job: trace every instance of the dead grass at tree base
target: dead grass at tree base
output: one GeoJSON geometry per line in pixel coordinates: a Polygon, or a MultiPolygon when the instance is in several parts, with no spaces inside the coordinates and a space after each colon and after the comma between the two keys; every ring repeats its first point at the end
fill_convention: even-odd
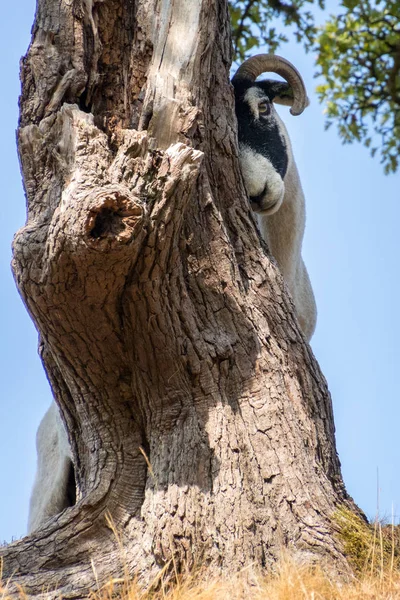
{"type": "MultiPolygon", "coordinates": [[[[90,594],[87,600],[400,600],[400,571],[386,572],[372,575],[365,573],[356,577],[350,582],[333,581],[320,567],[299,566],[289,556],[282,558],[275,573],[265,577],[250,575],[245,572],[238,573],[228,579],[215,579],[199,585],[198,579],[190,576],[180,577],[171,585],[161,585],[159,591],[142,592],[134,581],[122,580],[112,581],[97,591],[90,594]]],[[[0,600],[11,600],[6,588],[0,585],[0,600]]],[[[28,600],[28,596],[21,591],[19,600],[28,600]]]]}
{"type": "Polygon", "coordinates": [[[123,583],[123,589],[117,592],[112,583],[96,593],[92,593],[89,600],[400,600],[400,571],[375,575],[366,574],[354,577],[353,581],[345,583],[333,580],[319,567],[301,566],[295,563],[290,556],[285,556],[281,560],[275,573],[266,577],[251,575],[245,571],[234,575],[228,579],[215,579],[199,585],[198,579],[190,576],[182,577],[169,587],[165,587],[155,592],[141,592],[134,582],[123,583]]]}
{"type": "MultiPolygon", "coordinates": [[[[391,525],[383,526],[378,523],[370,525],[363,521],[356,515],[344,509],[340,509],[334,517],[344,549],[355,574],[350,581],[342,581],[332,578],[331,573],[324,572],[323,566],[298,565],[289,554],[283,554],[274,572],[265,576],[254,573],[251,566],[228,578],[206,579],[203,573],[176,574],[164,579],[162,575],[158,577],[151,589],[145,592],[121,570],[121,579],[113,580],[88,596],[87,600],[400,600],[400,526],[395,527],[391,525]]],[[[0,600],[12,600],[7,593],[7,586],[0,583],[0,600]]],[[[21,591],[20,600],[28,600],[28,596],[21,591]]]]}

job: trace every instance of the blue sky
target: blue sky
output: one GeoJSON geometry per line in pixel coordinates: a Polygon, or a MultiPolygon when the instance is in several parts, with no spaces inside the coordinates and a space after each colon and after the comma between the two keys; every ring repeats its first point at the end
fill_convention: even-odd
{"type": "MultiPolygon", "coordinates": [[[[307,226],[303,253],[316,296],[319,317],[312,347],[330,387],[333,400],[339,454],[347,490],[370,518],[375,516],[378,503],[381,516],[400,515],[400,454],[399,350],[400,330],[399,301],[400,291],[398,262],[400,254],[400,175],[384,176],[378,159],[371,159],[366,149],[358,145],[342,146],[333,127],[325,133],[323,110],[313,92],[313,55],[305,55],[300,47],[291,45],[281,51],[302,73],[309,91],[311,105],[301,117],[293,118],[283,106],[280,111],[289,130],[307,201],[307,226]]],[[[51,393],[37,354],[37,334],[16,291],[9,265],[11,257],[10,244],[15,231],[25,222],[25,203],[15,146],[15,130],[17,122],[17,100],[19,92],[18,63],[28,46],[34,11],[34,0],[21,0],[17,3],[5,3],[0,28],[0,54],[3,58],[0,109],[3,121],[0,143],[0,165],[2,180],[2,224],[0,240],[0,329],[2,336],[0,347],[0,452],[1,458],[0,543],[25,534],[29,496],[35,469],[35,433],[40,420],[51,400],[51,393]]]]}

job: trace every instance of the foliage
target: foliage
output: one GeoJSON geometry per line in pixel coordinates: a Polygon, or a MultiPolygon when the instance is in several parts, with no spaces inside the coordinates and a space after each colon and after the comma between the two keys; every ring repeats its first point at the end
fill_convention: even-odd
{"type": "Polygon", "coordinates": [[[342,0],[343,12],[337,16],[331,16],[319,33],[317,44],[319,73],[325,80],[317,89],[320,99],[327,103],[327,127],[336,121],[340,137],[344,142],[361,141],[370,148],[373,156],[380,147],[381,159],[386,173],[393,172],[398,168],[400,148],[400,3],[396,0],[342,0]],[[374,138],[373,133],[379,136],[378,140],[374,138]]]}
{"type": "Polygon", "coordinates": [[[269,52],[275,52],[280,44],[288,41],[287,34],[279,33],[273,23],[277,18],[281,18],[284,31],[292,30],[298,42],[302,41],[309,47],[314,37],[316,31],[313,14],[309,9],[311,4],[316,3],[323,9],[325,0],[294,0],[290,3],[286,3],[279,0],[230,0],[229,4],[233,34],[234,54],[236,60],[241,61],[250,55],[253,48],[262,45],[266,45],[269,52]]]}

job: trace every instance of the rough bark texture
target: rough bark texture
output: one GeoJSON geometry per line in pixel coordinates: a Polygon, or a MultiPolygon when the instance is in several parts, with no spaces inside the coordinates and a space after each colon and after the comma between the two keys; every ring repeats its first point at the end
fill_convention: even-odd
{"type": "Polygon", "coordinates": [[[73,451],[79,502],[38,532],[1,550],[4,576],[10,576],[33,597],[82,597],[95,582],[121,573],[121,552],[109,518],[121,533],[126,567],[146,585],[174,555],[176,564],[201,560],[214,571],[236,569],[252,563],[261,567],[274,563],[284,545],[305,556],[325,556],[343,566],[344,561],[330,521],[336,506],[344,502],[353,507],[343,487],[335,444],[331,402],[324,378],[300,331],[282,278],[258,236],[239,176],[232,95],[229,82],[230,48],[226,0],[119,0],[95,1],[39,0],[31,47],[22,63],[21,115],[18,141],[28,205],[28,223],[14,237],[14,271],[18,287],[39,332],[42,360],[67,427],[73,451]]]}

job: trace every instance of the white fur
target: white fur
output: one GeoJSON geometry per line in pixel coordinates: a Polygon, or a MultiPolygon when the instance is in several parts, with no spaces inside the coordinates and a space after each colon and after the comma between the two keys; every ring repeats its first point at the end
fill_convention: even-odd
{"type": "Polygon", "coordinates": [[[71,465],[71,452],[66,432],[57,405],[53,402],[41,421],[37,434],[37,470],[34,484],[31,495],[28,522],[28,533],[35,531],[50,518],[64,510],[68,506],[67,491],[68,481],[71,465]]]}
{"type": "Polygon", "coordinates": [[[271,214],[277,211],[282,203],[284,195],[284,182],[267,158],[260,154],[256,153],[249,147],[245,145],[241,145],[239,152],[239,157],[241,168],[246,190],[249,196],[259,196],[265,189],[268,186],[262,202],[260,206],[252,205],[253,210],[261,210],[265,213],[271,214]]]}
{"type": "Polygon", "coordinates": [[[272,254],[276,260],[293,298],[300,326],[307,340],[311,339],[315,329],[317,313],[315,300],[308,274],[301,255],[301,249],[305,226],[305,200],[298,172],[293,156],[290,140],[286,128],[278,114],[273,111],[285,140],[289,159],[287,171],[283,181],[284,187],[283,199],[277,211],[272,214],[268,211],[260,211],[257,218],[261,234],[267,243],[272,254]]]}
{"type": "Polygon", "coordinates": [[[260,99],[264,98],[265,96],[264,92],[260,88],[254,87],[250,87],[246,92],[244,96],[245,101],[249,106],[255,118],[258,119],[259,117],[259,107],[260,99]]]}

